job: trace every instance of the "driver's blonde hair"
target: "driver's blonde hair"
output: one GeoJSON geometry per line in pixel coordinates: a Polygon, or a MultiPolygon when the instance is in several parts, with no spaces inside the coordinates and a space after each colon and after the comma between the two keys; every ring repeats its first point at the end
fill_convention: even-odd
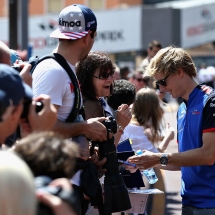
{"type": "Polygon", "coordinates": [[[146,75],[154,77],[156,73],[163,73],[165,76],[171,73],[175,73],[179,69],[181,69],[187,74],[191,77],[195,77],[197,73],[196,68],[193,61],[191,57],[184,49],[175,47],[173,46],[169,46],[158,51],[156,55],[152,58],[148,66],[147,67],[146,75]]]}

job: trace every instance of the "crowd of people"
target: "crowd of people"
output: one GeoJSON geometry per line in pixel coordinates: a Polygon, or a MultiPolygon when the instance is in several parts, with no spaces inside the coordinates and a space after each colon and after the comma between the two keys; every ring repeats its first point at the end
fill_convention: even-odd
{"type": "MultiPolygon", "coordinates": [[[[104,187],[100,177],[119,173],[114,169],[104,169],[103,165],[112,163],[107,160],[108,154],[102,158],[98,148],[92,146],[94,142],[105,143],[112,139],[114,147],[112,153],[116,153],[118,144],[128,138],[132,140],[132,147],[134,151],[143,150],[143,154],[139,156],[132,156],[127,160],[137,166],[123,166],[133,174],[137,169],[141,170],[151,168],[178,171],[182,173],[182,215],[194,215],[198,210],[198,215],[215,214],[214,193],[215,171],[215,148],[212,143],[215,138],[214,101],[215,93],[212,87],[202,84],[198,85],[194,78],[198,75],[191,56],[183,49],[171,46],[165,48],[157,41],[153,41],[149,44],[146,57],[131,75],[128,67],[119,69],[106,53],[91,51],[97,32],[97,20],[92,10],[84,5],[74,4],[65,8],[60,12],[58,27],[49,37],[57,38],[59,42],[52,56],[39,62],[33,70],[30,63],[22,61],[16,53],[0,41],[0,185],[0,214],[9,215],[13,214],[22,215],[50,214],[59,215],[82,215],[86,214],[90,206],[97,208],[100,215],[109,215],[123,199],[114,200],[104,187]],[[178,152],[168,153],[168,145],[175,135],[174,128],[164,121],[164,96],[167,91],[174,98],[182,97],[183,101],[179,108],[177,116],[177,132],[178,152]],[[104,122],[113,119],[110,129],[104,122]],[[78,21],[80,23],[71,27],[66,23],[74,23],[78,21]]],[[[118,162],[114,168],[118,169],[118,162]]]]}
{"type": "Polygon", "coordinates": [[[197,80],[200,83],[204,83],[208,86],[213,87],[211,88],[215,88],[214,81],[215,83],[215,67],[213,66],[208,66],[204,63],[202,63],[199,70],[198,69],[197,80]]]}

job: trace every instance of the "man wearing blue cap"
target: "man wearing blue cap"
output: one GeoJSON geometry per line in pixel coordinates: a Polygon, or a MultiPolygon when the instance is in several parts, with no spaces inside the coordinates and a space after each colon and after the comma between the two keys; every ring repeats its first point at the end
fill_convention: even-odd
{"type": "MultiPolygon", "coordinates": [[[[55,130],[59,132],[68,138],[83,134],[90,139],[102,141],[106,139],[106,128],[100,122],[104,120],[104,118],[85,121],[77,123],[65,123],[65,120],[69,114],[74,103],[74,86],[66,71],[53,59],[46,59],[38,64],[33,74],[33,92],[35,97],[42,93],[50,95],[51,101],[55,106],[58,111],[58,122],[56,123],[55,130]]],[[[59,16],[59,24],[58,29],[51,33],[50,37],[58,38],[59,42],[55,52],[58,53],[64,57],[75,74],[75,65],[79,60],[83,59],[87,56],[93,45],[96,34],[97,22],[95,15],[88,7],[82,5],[74,4],[63,9],[59,16]]]]}
{"type": "MultiPolygon", "coordinates": [[[[23,81],[18,72],[9,66],[5,64],[0,64],[0,145],[4,142],[7,137],[15,132],[17,128],[20,121],[21,115],[23,112],[23,106],[24,100],[31,101],[33,96],[31,88],[26,84],[23,81]]],[[[50,130],[56,120],[56,111],[52,105],[50,104],[50,100],[49,96],[45,95],[39,95],[33,102],[29,109],[28,119],[29,123],[29,127],[31,131],[37,131],[50,130]],[[44,107],[42,111],[38,114],[36,113],[35,108],[35,101],[43,100],[44,107]]]]}
{"type": "MultiPolygon", "coordinates": [[[[39,63],[33,73],[33,92],[35,97],[42,93],[50,95],[52,104],[55,106],[58,112],[58,120],[54,128],[54,130],[69,138],[75,137],[79,135],[83,135],[91,140],[97,141],[101,141],[107,140],[107,131],[105,126],[101,122],[105,120],[105,117],[97,118],[93,118],[85,121],[78,116],[75,122],[65,122],[67,119],[75,103],[75,87],[66,71],[53,59],[46,59],[39,63]]],[[[54,52],[59,54],[64,57],[76,78],[75,67],[76,63],[82,59],[86,58],[93,45],[96,34],[97,25],[97,21],[95,16],[91,9],[83,5],[77,4],[73,4],[63,9],[59,14],[58,27],[55,31],[50,34],[51,37],[60,39],[58,45],[54,52]]],[[[78,171],[71,181],[75,185],[80,186],[80,175],[81,171],[78,171]]],[[[104,164],[105,160],[101,160],[100,165],[104,164]]],[[[87,150],[89,151],[88,145],[87,150]]],[[[82,104],[82,97],[81,102],[82,104]]]]}

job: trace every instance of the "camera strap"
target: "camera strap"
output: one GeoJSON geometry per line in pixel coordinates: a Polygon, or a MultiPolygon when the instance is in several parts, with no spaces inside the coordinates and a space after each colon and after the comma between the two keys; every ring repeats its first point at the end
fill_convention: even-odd
{"type": "Polygon", "coordinates": [[[113,116],[110,109],[109,108],[107,103],[103,97],[101,97],[100,96],[99,101],[102,107],[103,111],[105,117],[113,117],[113,116]]]}
{"type": "Polygon", "coordinates": [[[74,87],[75,99],[74,104],[70,113],[65,122],[74,122],[78,114],[82,112],[83,114],[83,107],[81,107],[81,95],[79,83],[74,73],[63,56],[57,53],[53,53],[41,57],[39,58],[38,56],[30,58],[29,62],[32,66],[31,73],[32,74],[38,64],[44,60],[51,58],[57,61],[63,68],[66,71],[70,78],[74,87]]]}

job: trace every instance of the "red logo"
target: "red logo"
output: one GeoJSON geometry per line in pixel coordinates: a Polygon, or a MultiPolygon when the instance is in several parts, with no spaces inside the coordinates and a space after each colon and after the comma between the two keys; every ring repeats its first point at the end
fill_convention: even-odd
{"type": "Polygon", "coordinates": [[[192,111],[192,113],[193,115],[198,114],[200,114],[200,112],[196,110],[192,111]]]}
{"type": "Polygon", "coordinates": [[[204,92],[209,95],[212,91],[213,89],[205,85],[204,84],[201,88],[203,92],[204,92]]]}
{"type": "Polygon", "coordinates": [[[74,92],[74,85],[72,83],[68,83],[70,84],[70,88],[71,92],[74,92]]]}

